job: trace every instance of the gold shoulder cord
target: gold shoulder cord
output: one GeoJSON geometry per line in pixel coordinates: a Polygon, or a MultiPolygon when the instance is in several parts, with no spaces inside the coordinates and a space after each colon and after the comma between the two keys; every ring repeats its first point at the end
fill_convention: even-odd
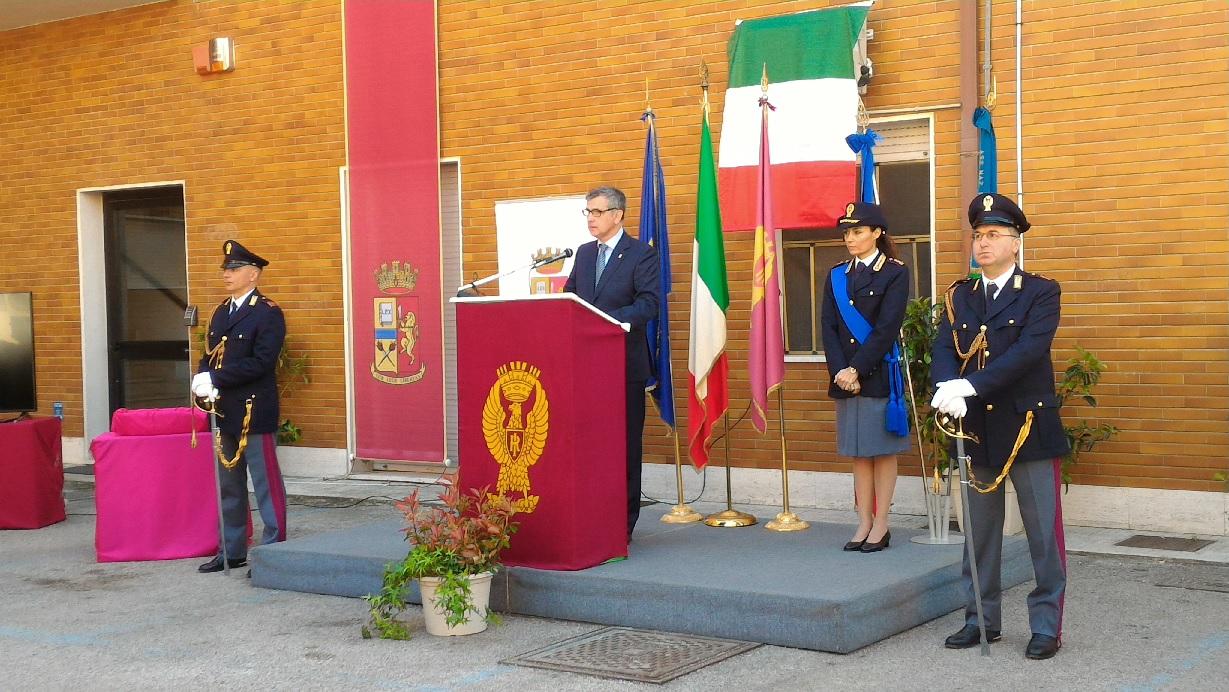
{"type": "MultiPolygon", "coordinates": [[[[228,460],[221,452],[220,435],[220,430],[215,431],[214,444],[218,461],[229,471],[237,466],[238,460],[243,453],[247,445],[254,399],[250,398],[246,401],[245,414],[241,434],[239,438],[237,450],[234,456],[228,460]]],[[[194,397],[193,403],[194,407],[208,414],[223,415],[216,411],[216,404],[211,404],[211,407],[207,409],[201,406],[194,397]]],[[[192,431],[193,438],[192,447],[196,447],[196,437],[195,424],[192,431]]]]}
{"type": "MultiPolygon", "coordinates": [[[[978,369],[985,368],[985,353],[987,349],[986,330],[984,324],[967,351],[961,351],[958,334],[955,325],[955,317],[952,300],[958,284],[954,283],[948,289],[945,296],[946,311],[952,330],[953,343],[958,356],[962,362],[959,374],[963,375],[973,357],[978,357],[978,369]]],[[[979,493],[988,494],[997,490],[1008,476],[1020,449],[1030,433],[1034,415],[1031,410],[1026,412],[1025,420],[1019,431],[1011,452],[1000,473],[992,483],[988,485],[977,480],[974,474],[972,464],[969,464],[969,485],[979,493]]]]}
{"type": "Polygon", "coordinates": [[[953,283],[948,289],[945,296],[945,306],[947,315],[952,331],[952,337],[955,350],[962,363],[959,373],[963,376],[970,360],[976,355],[978,359],[978,369],[983,368],[985,364],[985,353],[987,349],[986,330],[984,324],[970,345],[968,351],[961,351],[958,334],[955,326],[956,322],[953,305],[953,299],[958,283],[953,283]]]}

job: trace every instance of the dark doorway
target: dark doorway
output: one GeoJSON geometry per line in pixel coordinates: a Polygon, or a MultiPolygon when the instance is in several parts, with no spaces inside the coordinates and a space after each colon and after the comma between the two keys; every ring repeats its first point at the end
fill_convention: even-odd
{"type": "Polygon", "coordinates": [[[104,193],[104,216],[111,414],[118,408],[160,408],[186,405],[190,375],[188,337],[182,318],[187,302],[185,229],[183,189],[175,186],[104,193]]]}

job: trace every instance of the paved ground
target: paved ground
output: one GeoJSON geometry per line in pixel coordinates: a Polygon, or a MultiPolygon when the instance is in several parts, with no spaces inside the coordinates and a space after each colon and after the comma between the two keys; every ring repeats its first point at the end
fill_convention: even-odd
{"type": "MultiPolygon", "coordinates": [[[[304,690],[352,689],[437,690],[619,690],[657,687],[501,665],[501,659],[597,628],[593,625],[514,616],[485,633],[467,638],[436,638],[422,633],[410,642],[364,641],[358,634],[366,610],[360,600],[254,589],[238,569],[230,579],[194,571],[202,560],[96,564],[93,557],[93,507],[91,486],[73,483],[68,487],[70,521],[36,531],[0,531],[0,689],[164,689],[192,687],[304,690]]],[[[1226,690],[1229,677],[1229,566],[1110,555],[1072,555],[1065,646],[1056,659],[1042,662],[1025,661],[1021,652],[1028,638],[1025,604],[1028,585],[1009,591],[1005,601],[1005,637],[985,660],[974,650],[954,652],[941,648],[942,638],[961,624],[954,613],[847,656],[765,646],[663,685],[668,690],[987,689],[1226,690]]],[[[308,507],[319,502],[301,499],[289,512],[292,538],[393,516],[388,504],[369,501],[350,507],[308,507]]],[[[386,490],[366,485],[350,494],[402,495],[403,486],[386,490]]]]}

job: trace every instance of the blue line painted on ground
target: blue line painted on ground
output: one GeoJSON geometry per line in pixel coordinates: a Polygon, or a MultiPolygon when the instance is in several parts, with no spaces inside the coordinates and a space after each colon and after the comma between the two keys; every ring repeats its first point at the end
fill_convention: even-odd
{"type": "Polygon", "coordinates": [[[79,633],[73,634],[55,633],[7,627],[0,627],[0,638],[7,639],[13,639],[55,646],[94,646],[100,644],[102,640],[95,634],[79,633]]]}
{"type": "MultiPolygon", "coordinates": [[[[1222,631],[1204,638],[1198,643],[1194,652],[1171,667],[1183,673],[1191,671],[1225,650],[1229,647],[1229,631],[1222,631]]],[[[1124,686],[1120,689],[1124,692],[1153,692],[1177,683],[1179,676],[1171,672],[1163,672],[1154,676],[1147,682],[1137,685],[1124,686]]]]}

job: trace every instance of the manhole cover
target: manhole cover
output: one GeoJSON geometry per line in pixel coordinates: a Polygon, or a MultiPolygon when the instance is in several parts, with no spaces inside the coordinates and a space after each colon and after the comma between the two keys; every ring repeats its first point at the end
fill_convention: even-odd
{"type": "Polygon", "coordinates": [[[569,639],[501,661],[507,664],[584,674],[602,677],[660,684],[755,648],[760,644],[689,635],[615,627],[609,627],[569,639]]]}
{"type": "Polygon", "coordinates": [[[1155,536],[1137,534],[1114,544],[1119,546],[1183,552],[1195,552],[1211,544],[1214,541],[1194,538],[1183,538],[1155,536]]]}

